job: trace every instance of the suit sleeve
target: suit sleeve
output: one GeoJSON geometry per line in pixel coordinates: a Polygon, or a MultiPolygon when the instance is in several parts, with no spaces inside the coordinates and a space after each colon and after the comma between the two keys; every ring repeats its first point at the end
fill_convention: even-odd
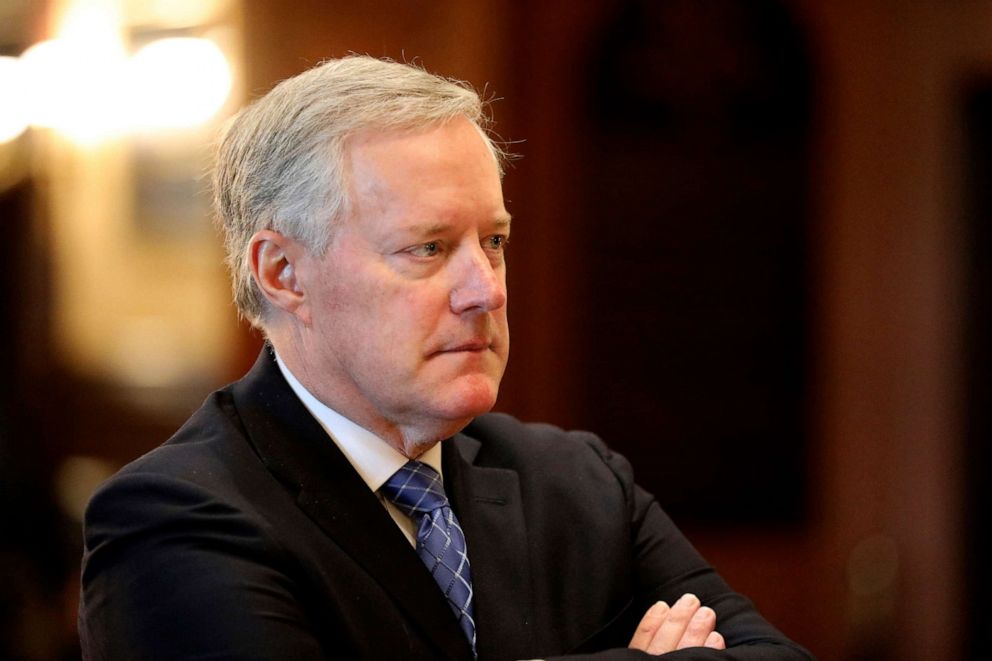
{"type": "Polygon", "coordinates": [[[80,612],[80,633],[84,658],[95,661],[131,658],[152,659],[257,659],[290,658],[299,661],[324,659],[294,592],[294,586],[280,567],[280,550],[272,546],[248,516],[219,501],[198,485],[153,474],[133,473],[116,477],[93,498],[87,512],[80,612]]]}
{"type": "Polygon", "coordinates": [[[698,596],[703,604],[712,608],[717,614],[717,629],[725,638],[727,650],[713,650],[699,647],[680,650],[655,657],[632,650],[611,650],[596,654],[568,657],[574,659],[640,659],[661,658],[673,661],[808,661],[814,658],[809,652],[791,641],[764,619],[746,597],[733,591],[723,579],[706,562],[662,509],[653,497],[634,483],[631,467],[624,457],[611,452],[597,439],[590,439],[590,444],[616,476],[624,492],[631,520],[636,573],[635,580],[639,592],[633,601],[638,604],[637,619],[644,613],[649,605],[660,599],[672,604],[683,594],[692,593],[698,596]]]}

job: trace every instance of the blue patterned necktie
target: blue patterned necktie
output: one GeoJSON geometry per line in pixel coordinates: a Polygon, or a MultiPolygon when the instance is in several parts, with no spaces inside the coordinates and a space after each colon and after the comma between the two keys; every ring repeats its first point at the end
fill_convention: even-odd
{"type": "Polygon", "coordinates": [[[439,475],[433,468],[419,461],[411,460],[397,471],[381,488],[382,493],[400,510],[417,524],[416,551],[445,595],[475,654],[476,638],[472,602],[473,594],[467,548],[463,532],[449,504],[439,475]]]}

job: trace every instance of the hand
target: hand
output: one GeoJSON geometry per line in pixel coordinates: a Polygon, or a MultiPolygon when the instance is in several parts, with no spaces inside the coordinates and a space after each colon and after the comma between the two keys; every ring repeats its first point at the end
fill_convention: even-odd
{"type": "Polygon", "coordinates": [[[715,631],[716,615],[711,608],[700,605],[700,601],[695,595],[685,594],[670,608],[665,602],[659,601],[649,608],[639,624],[628,647],[657,655],[688,647],[699,646],[715,649],[725,649],[725,642],[721,634],[715,631]]]}

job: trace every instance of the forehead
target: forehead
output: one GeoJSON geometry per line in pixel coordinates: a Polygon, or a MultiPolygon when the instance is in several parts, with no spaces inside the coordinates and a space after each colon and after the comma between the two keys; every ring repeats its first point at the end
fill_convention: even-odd
{"type": "Polygon", "coordinates": [[[479,128],[465,117],[458,117],[447,122],[431,125],[422,129],[399,130],[365,129],[352,135],[347,142],[345,151],[347,164],[353,175],[368,174],[371,168],[379,175],[387,177],[393,173],[408,174],[412,171],[421,171],[426,173],[443,172],[447,175],[462,173],[469,175],[493,172],[498,176],[499,170],[496,158],[479,128]]]}
{"type": "Polygon", "coordinates": [[[346,146],[346,172],[353,211],[381,212],[391,205],[432,207],[505,217],[498,164],[496,158],[478,127],[466,118],[459,118],[423,129],[400,131],[365,130],[353,136],[346,146]]]}

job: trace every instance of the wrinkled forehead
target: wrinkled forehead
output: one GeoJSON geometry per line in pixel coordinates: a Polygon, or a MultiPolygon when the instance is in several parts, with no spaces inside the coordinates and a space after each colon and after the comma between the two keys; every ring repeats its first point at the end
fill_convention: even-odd
{"type": "MultiPolygon", "coordinates": [[[[368,126],[357,129],[347,134],[342,144],[342,151],[346,162],[350,161],[352,154],[357,150],[367,149],[376,145],[390,145],[385,148],[390,149],[399,144],[412,142],[416,137],[444,133],[444,129],[457,127],[464,141],[469,133],[475,137],[471,140],[483,146],[502,178],[502,167],[501,152],[483,127],[463,114],[449,119],[407,126],[368,126]]],[[[440,137],[435,142],[435,147],[439,151],[454,146],[440,137]]]]}
{"type": "Polygon", "coordinates": [[[497,159],[490,142],[481,128],[463,116],[448,121],[412,129],[364,129],[352,135],[345,144],[344,167],[350,193],[359,195],[381,193],[381,187],[406,188],[416,185],[440,185],[447,182],[453,185],[494,185],[487,180],[494,175],[498,186],[501,179],[497,159]]]}
{"type": "Polygon", "coordinates": [[[476,126],[464,117],[418,131],[370,131],[355,136],[345,156],[350,212],[347,217],[353,222],[360,222],[374,233],[387,233],[408,225],[425,226],[444,225],[480,229],[508,223],[509,215],[505,209],[497,163],[486,141],[476,126]]]}

